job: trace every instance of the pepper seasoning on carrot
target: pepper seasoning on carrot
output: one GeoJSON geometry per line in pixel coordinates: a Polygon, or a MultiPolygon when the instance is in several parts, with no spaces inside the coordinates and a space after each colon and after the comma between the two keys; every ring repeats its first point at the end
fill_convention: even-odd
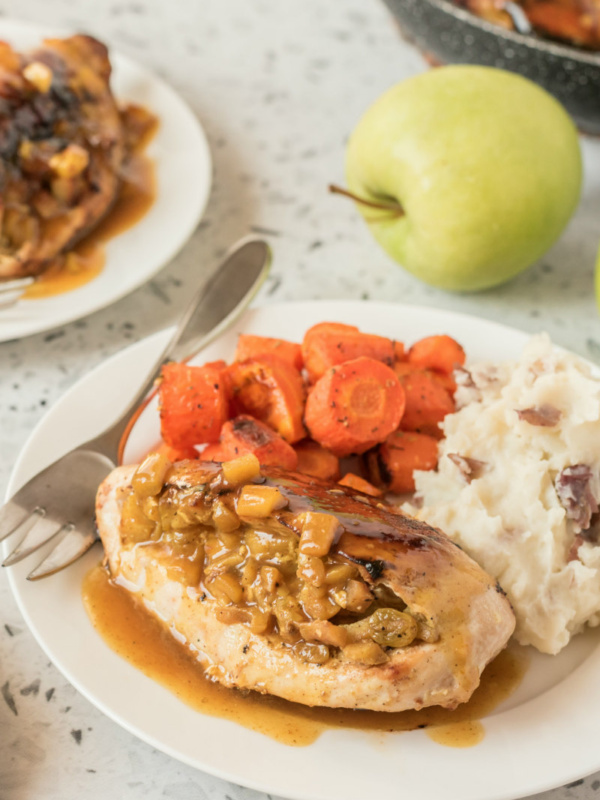
{"type": "Polygon", "coordinates": [[[249,359],[259,359],[265,355],[272,355],[288,363],[299,372],[303,366],[303,361],[301,345],[283,339],[246,334],[240,334],[238,340],[235,356],[235,361],[245,361],[249,359]]]}
{"type": "Polygon", "coordinates": [[[405,377],[419,373],[424,374],[447,391],[452,398],[457,387],[453,374],[447,374],[430,369],[418,367],[406,361],[396,361],[393,368],[397,376],[402,383],[405,377]]]}
{"type": "Polygon", "coordinates": [[[380,361],[371,358],[361,357],[329,369],[317,382],[308,395],[305,408],[305,422],[313,439],[339,457],[363,453],[385,438],[398,427],[404,411],[405,394],[393,370],[380,361]]]}
{"type": "Polygon", "coordinates": [[[302,419],[303,415],[305,392],[301,374],[289,363],[271,354],[264,354],[257,358],[235,363],[230,366],[227,373],[232,394],[232,404],[236,414],[249,414],[272,428],[289,443],[293,443],[305,437],[306,433],[302,419]]]}
{"type": "Polygon", "coordinates": [[[395,372],[405,392],[405,409],[400,424],[402,430],[421,432],[441,439],[442,432],[439,425],[447,414],[455,411],[455,405],[451,394],[437,377],[423,370],[402,362],[395,365],[395,372]]]}
{"type": "Polygon", "coordinates": [[[439,424],[454,408],[454,368],[465,363],[464,349],[447,335],[428,336],[414,343],[406,352],[402,343],[382,336],[361,333],[356,326],[339,323],[321,323],[308,330],[301,345],[283,339],[242,334],[239,338],[235,363],[228,367],[223,361],[211,362],[199,368],[176,363],[164,366],[159,391],[163,447],[174,458],[198,458],[197,445],[206,444],[200,458],[224,461],[252,451],[264,464],[273,464],[327,480],[339,480],[341,456],[365,454],[370,482],[348,472],[340,483],[374,494],[381,491],[405,492],[414,490],[413,470],[434,468],[437,461],[437,441],[442,435],[439,424]],[[311,385],[307,400],[301,369],[311,385]],[[307,427],[312,438],[305,439],[307,427]]]}
{"type": "Polygon", "coordinates": [[[423,338],[412,345],[407,354],[407,361],[414,366],[424,369],[430,369],[446,375],[451,375],[454,369],[464,365],[466,358],[464,350],[459,343],[448,335],[436,335],[423,338]]]}
{"type": "Polygon", "coordinates": [[[377,486],[386,491],[400,494],[414,491],[415,485],[413,474],[415,470],[431,470],[437,466],[438,458],[438,441],[433,437],[420,433],[413,432],[395,431],[377,448],[367,454],[366,460],[370,479],[377,486]]]}
{"type": "Polygon", "coordinates": [[[248,415],[240,415],[226,422],[223,426],[218,444],[208,446],[201,455],[202,460],[227,461],[250,453],[255,454],[261,464],[277,466],[287,470],[293,471],[297,468],[298,458],[294,449],[268,426],[248,415]]]}
{"type": "Polygon", "coordinates": [[[361,333],[357,327],[338,323],[321,323],[310,328],[305,335],[302,344],[302,355],[310,383],[314,383],[330,368],[361,357],[366,357],[380,361],[389,366],[393,365],[395,353],[395,343],[388,338],[372,334],[361,333]]]}
{"type": "Polygon", "coordinates": [[[162,438],[165,443],[183,456],[190,458],[198,457],[194,445],[218,441],[222,426],[229,417],[229,405],[224,374],[225,362],[217,362],[199,367],[171,362],[162,367],[159,388],[159,402],[162,438]]]}

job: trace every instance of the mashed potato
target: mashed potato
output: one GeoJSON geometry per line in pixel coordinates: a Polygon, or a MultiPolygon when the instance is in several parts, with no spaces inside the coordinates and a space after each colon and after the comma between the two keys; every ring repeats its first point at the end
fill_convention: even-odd
{"type": "Polygon", "coordinates": [[[460,374],[456,413],[445,417],[438,472],[416,472],[417,497],[423,507],[409,509],[413,514],[442,529],[498,580],[513,605],[517,619],[516,639],[523,644],[532,644],[544,653],[558,653],[583,626],[600,624],[600,527],[597,501],[600,497],[600,385],[582,360],[554,349],[545,334],[531,339],[518,363],[479,364],[460,374]]]}

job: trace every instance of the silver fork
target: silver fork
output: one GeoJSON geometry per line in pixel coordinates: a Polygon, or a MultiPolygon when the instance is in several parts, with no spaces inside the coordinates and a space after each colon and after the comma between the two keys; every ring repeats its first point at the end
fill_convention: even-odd
{"type": "Polygon", "coordinates": [[[120,418],[100,435],[80,445],[39,473],[21,488],[0,510],[0,541],[12,535],[22,534],[22,540],[4,561],[2,566],[10,566],[20,561],[51,540],[56,539],[56,545],[43,561],[26,577],[30,580],[38,580],[60,571],[86,553],[97,539],[94,517],[94,503],[97,487],[118,462],[119,444],[141,404],[152,389],[163,365],[168,361],[186,361],[226,330],[249,304],[263,283],[269,271],[271,256],[270,248],[263,240],[244,240],[232,250],[195,297],[182,318],[172,338],[145,382],[120,418]]]}
{"type": "Polygon", "coordinates": [[[35,278],[30,276],[6,281],[0,281],[0,310],[15,305],[23,295],[27,287],[35,282],[35,278]]]}

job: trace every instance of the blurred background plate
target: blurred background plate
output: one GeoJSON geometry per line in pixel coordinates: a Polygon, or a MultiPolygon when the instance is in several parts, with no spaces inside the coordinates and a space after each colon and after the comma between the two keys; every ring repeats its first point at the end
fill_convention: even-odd
{"type": "Polygon", "coordinates": [[[467,63],[491,66],[516,72],[538,83],[554,95],[568,110],[581,130],[588,133],[600,134],[600,54],[575,47],[556,43],[536,36],[507,30],[490,23],[459,7],[449,0],[383,0],[399,23],[403,34],[417,45],[430,61],[441,63],[467,63]]]}
{"type": "MultiPolygon", "coordinates": [[[[212,178],[212,161],[207,138],[199,120],[183,99],[159,77],[138,63],[116,52],[111,48],[109,53],[113,69],[111,84],[115,97],[120,104],[137,103],[147,108],[159,118],[158,129],[144,152],[154,163],[156,182],[156,198],[147,213],[131,227],[107,241],[103,247],[106,257],[104,268],[92,281],[71,291],[38,299],[24,299],[0,313],[0,342],[16,339],[53,328],[92,313],[118,300],[150,279],[177,254],[193,233],[203,214],[209,197],[212,178]]],[[[0,39],[9,42],[18,50],[27,50],[36,46],[47,36],[70,36],[72,32],[47,30],[32,24],[2,18],[0,22],[0,39]]]]}

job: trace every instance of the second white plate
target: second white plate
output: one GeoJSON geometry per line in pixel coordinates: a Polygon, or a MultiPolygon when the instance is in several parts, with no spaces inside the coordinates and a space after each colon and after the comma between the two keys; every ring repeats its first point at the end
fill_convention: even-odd
{"type": "MultiPolygon", "coordinates": [[[[150,209],[137,224],[107,242],[105,246],[106,262],[103,271],[90,283],[66,293],[38,300],[21,300],[13,307],[0,311],[0,342],[25,336],[58,326],[87,315],[116,301],[148,280],[174,257],[191,235],[202,216],[209,197],[212,174],[211,158],[207,140],[201,125],[186,103],[167,84],[137,63],[111,50],[110,55],[114,70],[111,83],[114,95],[120,103],[131,102],[144,106],[159,117],[159,128],[145,152],[154,161],[157,186],[156,198],[150,209]]],[[[64,36],[65,32],[52,32],[30,24],[0,19],[0,39],[10,42],[17,49],[26,50],[36,46],[45,37],[53,35],[64,36]]]]}
{"type": "MultiPolygon", "coordinates": [[[[484,721],[485,739],[473,748],[455,749],[436,744],[422,731],[386,734],[336,729],[323,734],[314,744],[300,749],[286,746],[228,721],[198,714],[111,651],[91,625],[81,602],[82,577],[100,559],[97,548],[76,565],[38,584],[25,581],[31,563],[19,564],[9,570],[10,584],[28,626],[48,656],[78,690],[107,715],[141,739],[180,760],[215,775],[268,793],[305,800],[362,800],[366,797],[393,798],[400,796],[420,800],[507,800],[550,789],[600,769],[600,657],[598,630],[576,638],[559,657],[533,655],[530,668],[517,692],[484,721]]],[[[339,321],[358,325],[363,330],[411,342],[427,334],[448,333],[463,343],[470,360],[514,358],[528,339],[524,333],[475,318],[425,308],[366,302],[317,302],[268,306],[248,312],[235,328],[205,350],[197,360],[232,359],[239,331],[300,341],[306,329],[319,321],[339,321]]],[[[18,461],[8,489],[10,495],[32,475],[78,443],[97,434],[119,414],[169,338],[166,330],[118,354],[75,385],[50,411],[31,436],[18,461]]],[[[136,426],[127,454],[130,461],[149,449],[158,440],[158,417],[151,406],[136,426]]]]}

